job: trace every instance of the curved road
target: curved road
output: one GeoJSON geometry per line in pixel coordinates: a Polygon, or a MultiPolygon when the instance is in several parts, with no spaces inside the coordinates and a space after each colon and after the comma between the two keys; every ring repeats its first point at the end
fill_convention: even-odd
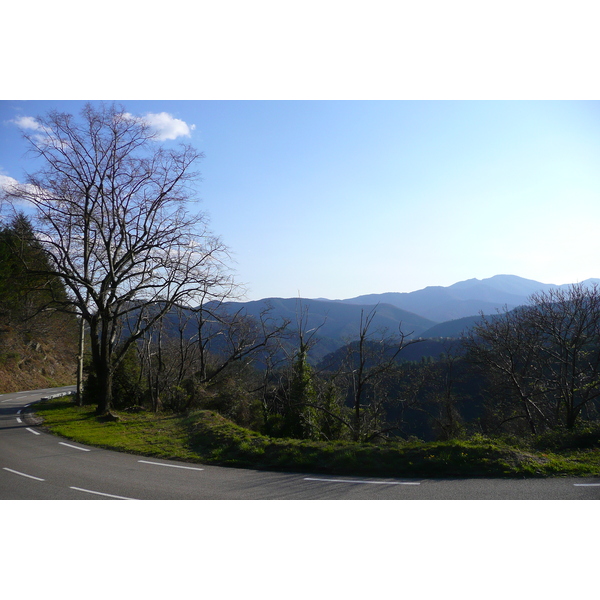
{"type": "Polygon", "coordinates": [[[536,499],[600,499],[600,478],[563,478],[532,480],[477,479],[382,479],[273,472],[228,468],[157,459],[104,450],[72,442],[38,430],[28,412],[29,405],[45,396],[74,389],[68,387],[0,395],[0,499],[156,499],[254,499],[304,500],[313,499],[410,499],[414,500],[445,499],[536,499]]]}

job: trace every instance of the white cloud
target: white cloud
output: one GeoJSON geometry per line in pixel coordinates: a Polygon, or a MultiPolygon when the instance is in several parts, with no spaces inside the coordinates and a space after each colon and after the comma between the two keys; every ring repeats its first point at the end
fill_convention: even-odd
{"type": "MultiPolygon", "coordinates": [[[[173,140],[179,137],[191,137],[191,131],[195,130],[195,125],[188,125],[185,121],[176,118],[165,112],[159,113],[147,113],[142,117],[138,118],[148,124],[153,131],[158,141],[169,140],[173,140]]],[[[129,113],[125,113],[124,116],[129,119],[139,119],[129,113]]]]}
{"type": "Polygon", "coordinates": [[[20,210],[27,209],[31,204],[25,199],[12,196],[12,193],[27,192],[33,189],[31,185],[21,183],[13,178],[0,172],[0,206],[6,214],[0,219],[5,221],[10,211],[10,207],[15,210],[20,210]]]}
{"type": "Polygon", "coordinates": [[[23,129],[28,129],[38,131],[44,131],[43,126],[33,117],[25,116],[21,116],[13,120],[16,125],[23,129]]]}
{"type": "Polygon", "coordinates": [[[191,137],[191,131],[195,130],[195,125],[190,126],[182,120],[175,118],[171,115],[165,112],[159,113],[147,113],[144,117],[144,119],[156,133],[158,140],[173,140],[182,136],[191,137]]]}
{"type": "MultiPolygon", "coordinates": [[[[195,129],[195,125],[188,125],[185,121],[175,118],[171,114],[164,112],[159,113],[147,113],[142,117],[136,117],[129,113],[124,113],[125,118],[133,120],[140,119],[148,124],[156,136],[156,139],[160,141],[169,140],[174,140],[180,137],[191,137],[191,132],[195,129]]],[[[20,116],[12,121],[20,128],[45,133],[47,133],[43,125],[38,122],[34,117],[26,116],[20,116]]]]}
{"type": "Polygon", "coordinates": [[[7,191],[12,188],[18,185],[18,181],[10,176],[4,175],[0,172],[0,193],[7,191]]]}
{"type": "Polygon", "coordinates": [[[7,201],[15,207],[25,207],[30,206],[30,202],[27,198],[28,195],[33,196],[39,196],[43,190],[29,183],[22,183],[12,177],[4,174],[0,168],[0,200],[7,201]]]}

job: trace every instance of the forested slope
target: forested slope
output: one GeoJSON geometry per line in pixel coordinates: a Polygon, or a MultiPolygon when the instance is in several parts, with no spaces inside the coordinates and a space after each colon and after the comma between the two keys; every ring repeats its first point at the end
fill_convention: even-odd
{"type": "Polygon", "coordinates": [[[0,229],[0,393],[8,393],[20,390],[67,385],[75,382],[78,326],[74,316],[58,312],[55,309],[65,293],[61,283],[55,279],[48,279],[27,271],[26,265],[43,270],[45,260],[40,248],[23,242],[28,236],[24,235],[30,223],[21,215],[0,229]]]}

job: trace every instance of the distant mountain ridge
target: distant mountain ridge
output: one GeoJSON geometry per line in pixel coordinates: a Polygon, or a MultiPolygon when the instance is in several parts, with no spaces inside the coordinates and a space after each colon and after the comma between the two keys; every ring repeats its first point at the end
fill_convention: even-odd
{"type": "MultiPolygon", "coordinates": [[[[371,305],[381,303],[389,304],[439,323],[476,315],[481,312],[492,313],[505,308],[509,310],[528,302],[529,297],[534,293],[548,290],[552,288],[564,288],[573,284],[547,284],[511,275],[497,275],[492,277],[480,280],[475,278],[459,282],[447,287],[431,286],[416,291],[403,293],[387,293],[362,295],[354,298],[336,301],[348,304],[371,305]]],[[[600,279],[589,279],[581,283],[585,285],[600,284],[600,279]]]]}
{"type": "MultiPolygon", "coordinates": [[[[265,310],[270,309],[270,316],[274,319],[287,319],[293,329],[299,319],[303,318],[303,328],[308,332],[315,329],[319,344],[312,352],[316,360],[358,337],[362,311],[365,316],[373,310],[374,306],[359,304],[347,304],[340,302],[324,300],[315,300],[300,298],[268,298],[260,300],[245,302],[227,302],[223,306],[228,312],[233,313],[242,310],[245,314],[258,318],[265,310]]],[[[372,331],[385,331],[388,336],[397,336],[400,330],[409,337],[419,337],[422,333],[436,324],[434,321],[389,304],[380,304],[377,308],[372,324],[372,331]]]]}
{"type": "MultiPolygon", "coordinates": [[[[565,288],[573,284],[556,285],[543,283],[510,275],[497,275],[483,280],[471,279],[456,283],[448,287],[432,286],[409,293],[389,293],[365,295],[343,300],[292,298],[272,298],[243,302],[225,302],[221,307],[231,313],[241,312],[250,316],[259,317],[268,308],[270,318],[276,321],[288,320],[292,331],[300,320],[305,333],[315,330],[315,338],[318,342],[311,351],[311,359],[315,364],[326,356],[358,338],[361,314],[366,315],[376,309],[370,333],[385,332],[385,336],[395,336],[401,331],[410,338],[429,338],[433,343],[436,339],[439,346],[421,349],[431,356],[444,350],[439,338],[457,338],[476,323],[481,313],[491,315],[526,304],[533,293],[546,291],[552,288],[565,288]]],[[[587,285],[600,284],[600,279],[589,279],[581,283],[587,285]]]]}

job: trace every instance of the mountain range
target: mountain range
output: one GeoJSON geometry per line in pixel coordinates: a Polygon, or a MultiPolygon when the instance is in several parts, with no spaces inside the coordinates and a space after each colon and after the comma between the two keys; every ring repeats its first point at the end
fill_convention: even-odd
{"type": "MultiPolygon", "coordinates": [[[[370,332],[381,332],[390,337],[396,336],[401,332],[409,339],[414,337],[429,338],[455,338],[475,323],[481,313],[489,315],[528,303],[531,294],[555,288],[565,288],[573,284],[556,285],[543,283],[511,275],[498,275],[485,279],[471,279],[456,283],[448,287],[432,286],[409,293],[394,293],[370,294],[342,300],[293,298],[269,298],[245,302],[228,302],[223,305],[230,313],[240,311],[257,318],[269,307],[271,319],[287,319],[291,324],[292,329],[301,321],[302,330],[309,334],[314,331],[318,344],[311,350],[313,361],[318,361],[358,337],[362,317],[375,310],[370,332]]],[[[587,285],[600,284],[600,279],[589,279],[581,283],[587,285]]]]}
{"type": "MultiPolygon", "coordinates": [[[[573,284],[556,285],[543,283],[511,275],[497,275],[486,279],[470,279],[456,283],[447,287],[433,286],[407,293],[389,293],[364,295],[349,299],[338,301],[343,303],[369,305],[386,303],[417,314],[438,323],[484,313],[494,313],[498,310],[511,309],[527,303],[532,293],[546,291],[552,288],[565,288],[573,284]]],[[[581,283],[591,285],[600,283],[600,279],[589,279],[581,283]]]]}
{"type": "MultiPolygon", "coordinates": [[[[433,286],[412,292],[398,293],[371,294],[340,300],[297,298],[267,298],[245,302],[226,302],[219,307],[232,314],[239,313],[258,318],[266,312],[272,323],[290,322],[290,333],[300,330],[308,337],[314,336],[315,345],[311,348],[310,359],[314,364],[358,338],[362,319],[372,316],[369,333],[376,337],[394,338],[404,334],[405,339],[418,338],[428,339],[428,344],[417,344],[405,353],[409,360],[420,360],[418,355],[433,356],[443,353],[449,338],[457,338],[477,321],[481,314],[492,315],[527,303],[532,294],[555,288],[565,288],[572,284],[556,285],[542,283],[513,275],[496,275],[487,279],[468,279],[446,287],[433,286]]],[[[292,352],[297,348],[297,340],[290,339],[282,343],[292,352]]],[[[589,285],[600,284],[600,279],[588,279],[582,284],[589,285]]],[[[172,328],[176,331],[176,314],[169,317],[173,319],[172,328]]],[[[186,334],[193,335],[191,328],[186,334]]]]}

